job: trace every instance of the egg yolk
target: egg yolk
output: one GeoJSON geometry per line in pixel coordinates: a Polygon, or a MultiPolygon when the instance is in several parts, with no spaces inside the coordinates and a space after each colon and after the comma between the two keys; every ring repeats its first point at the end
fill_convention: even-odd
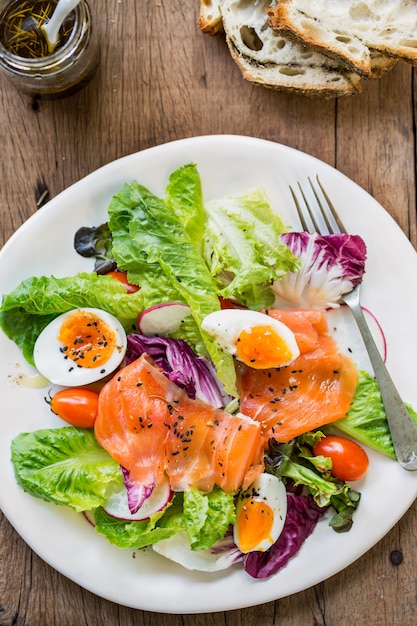
{"type": "Polygon", "coordinates": [[[247,365],[255,369],[264,369],[276,367],[291,360],[292,356],[292,352],[288,346],[287,342],[270,326],[266,325],[261,325],[241,331],[237,340],[237,356],[247,365]]]}
{"type": "Polygon", "coordinates": [[[61,326],[58,339],[64,346],[60,349],[65,355],[65,357],[70,359],[79,366],[86,368],[91,368],[98,367],[108,361],[116,347],[116,339],[115,334],[111,327],[98,317],[90,312],[79,310],[72,313],[68,316],[61,326]]]}
{"type": "Polygon", "coordinates": [[[256,549],[264,551],[258,547],[261,542],[267,540],[271,546],[273,542],[272,535],[272,530],[274,518],[274,513],[271,507],[266,503],[258,500],[248,499],[243,505],[237,519],[237,528],[239,540],[239,547],[242,553],[246,553],[256,549]]]}

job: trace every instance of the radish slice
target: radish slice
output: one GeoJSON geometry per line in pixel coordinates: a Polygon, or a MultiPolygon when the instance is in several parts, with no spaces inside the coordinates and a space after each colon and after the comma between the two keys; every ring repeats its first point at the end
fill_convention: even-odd
{"type": "MultiPolygon", "coordinates": [[[[327,310],[327,316],[329,331],[336,341],[340,351],[352,358],[360,370],[365,370],[372,374],[373,369],[370,362],[369,357],[358,328],[351,312],[347,306],[344,305],[336,309],[327,310]]],[[[386,360],[387,352],[386,340],[382,329],[376,317],[368,310],[363,307],[363,312],[377,347],[384,361],[386,360]]]]}
{"type": "Polygon", "coordinates": [[[82,513],[87,522],[92,526],[95,527],[94,512],[95,511],[83,511],[82,513]]]}
{"type": "Polygon", "coordinates": [[[129,508],[127,488],[123,487],[110,495],[103,508],[110,516],[128,521],[138,521],[147,519],[153,514],[163,509],[170,501],[172,497],[172,491],[167,480],[160,485],[154,488],[150,496],[145,499],[141,507],[133,514],[129,508]]]}
{"type": "Polygon", "coordinates": [[[141,313],[138,319],[138,327],[140,333],[147,336],[158,335],[164,336],[176,331],[187,316],[191,315],[191,310],[189,306],[180,302],[169,302],[155,305],[147,309],[141,313]]]}
{"type": "Polygon", "coordinates": [[[243,556],[230,538],[225,538],[216,542],[212,548],[203,550],[196,551],[191,549],[188,536],[185,531],[180,531],[168,539],[164,539],[152,545],[154,551],[168,559],[178,563],[188,570],[193,570],[210,572],[214,572],[227,569],[232,565],[242,560],[243,556]]]}

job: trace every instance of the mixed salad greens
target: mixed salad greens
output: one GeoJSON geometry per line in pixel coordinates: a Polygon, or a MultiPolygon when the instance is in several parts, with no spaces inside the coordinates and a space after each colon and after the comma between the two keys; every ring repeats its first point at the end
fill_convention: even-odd
{"type": "MultiPolygon", "coordinates": [[[[124,325],[129,341],[125,365],[144,353],[152,357],[170,379],[187,391],[190,397],[200,397],[213,406],[222,406],[232,413],[238,409],[235,362],[200,325],[209,313],[220,310],[224,298],[240,307],[258,310],[285,305],[309,308],[338,306],[338,297],[362,279],[366,250],[361,239],[342,235],[324,239],[290,231],[272,209],[264,191],[258,189],[204,204],[199,171],[193,162],[177,169],[170,177],[162,199],[135,181],[125,185],[110,202],[106,224],[80,227],[73,242],[79,254],[94,259],[94,270],[63,278],[51,276],[29,277],[3,298],[0,314],[0,328],[19,346],[28,362],[34,364],[33,351],[37,337],[54,317],[76,308],[93,307],[112,313],[124,325]],[[191,311],[169,336],[146,337],[138,333],[138,317],[153,306],[172,302],[185,304],[191,311]],[[131,293],[110,274],[115,271],[127,273],[128,283],[141,287],[131,293]]],[[[215,571],[239,562],[252,577],[265,578],[279,571],[296,553],[324,515],[336,532],[348,531],[361,496],[348,483],[332,476],[330,460],[314,454],[315,443],[334,427],[383,454],[396,459],[377,384],[370,374],[361,370],[355,397],[347,416],[330,427],[305,434],[286,444],[271,440],[265,456],[265,471],[282,479],[287,491],[287,513],[283,531],[269,550],[240,553],[230,532],[236,517],[236,496],[216,487],[207,494],[195,488],[174,493],[163,508],[136,522],[110,516],[105,507],[109,495],[125,485],[131,498],[136,496],[120,466],[96,441],[93,430],[71,426],[19,434],[12,443],[12,461],[18,483],[28,494],[85,513],[98,531],[117,547],[136,549],[149,546],[187,566],[215,571]]],[[[417,422],[417,416],[410,406],[410,413],[417,422]]]]}

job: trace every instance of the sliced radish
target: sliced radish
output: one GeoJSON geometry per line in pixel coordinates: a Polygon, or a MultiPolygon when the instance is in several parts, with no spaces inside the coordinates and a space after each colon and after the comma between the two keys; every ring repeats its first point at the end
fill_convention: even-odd
{"type": "Polygon", "coordinates": [[[232,565],[242,560],[243,556],[230,538],[225,538],[216,542],[212,548],[197,551],[191,549],[188,534],[184,531],[179,531],[170,538],[161,540],[157,543],[152,545],[154,551],[168,559],[178,563],[188,570],[193,570],[210,572],[214,572],[227,569],[232,565]]]}
{"type": "Polygon", "coordinates": [[[82,513],[87,522],[92,526],[95,527],[94,512],[95,511],[83,511],[82,513]]]}
{"type": "MultiPolygon", "coordinates": [[[[327,311],[327,316],[329,331],[336,341],[341,352],[351,357],[357,365],[358,369],[365,370],[372,374],[373,370],[359,330],[351,312],[347,306],[344,305],[339,308],[333,309],[327,311]]],[[[386,352],[387,350],[385,337],[382,329],[376,317],[368,310],[363,307],[363,312],[377,347],[384,361],[386,360],[386,352]]]]}
{"type": "Polygon", "coordinates": [[[191,314],[191,310],[189,306],[180,302],[168,302],[155,305],[147,309],[141,313],[138,319],[138,327],[140,333],[147,336],[158,335],[167,335],[177,330],[186,317],[191,314]]]}
{"type": "Polygon", "coordinates": [[[138,521],[147,519],[153,514],[163,509],[170,501],[172,497],[172,493],[168,481],[164,481],[162,484],[154,488],[150,496],[145,499],[142,505],[134,514],[130,511],[128,500],[128,490],[123,486],[117,491],[111,494],[104,506],[105,510],[110,516],[128,521],[138,521]]]}

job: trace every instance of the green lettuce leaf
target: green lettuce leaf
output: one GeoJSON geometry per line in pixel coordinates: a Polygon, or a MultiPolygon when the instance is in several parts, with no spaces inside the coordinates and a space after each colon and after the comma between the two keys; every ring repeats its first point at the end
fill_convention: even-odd
{"type": "Polygon", "coordinates": [[[4,297],[0,311],[0,326],[8,337],[14,341],[21,348],[26,359],[33,365],[33,349],[35,341],[39,334],[47,324],[60,314],[75,308],[90,307],[102,309],[112,314],[119,319],[127,331],[135,327],[139,313],[143,310],[143,299],[140,291],[128,295],[123,285],[109,276],[105,276],[85,272],[72,277],[57,278],[53,276],[30,277],[21,283],[10,293],[4,297]]]}
{"type": "Polygon", "coordinates": [[[136,218],[136,208],[131,196],[131,185],[125,184],[118,194],[113,197],[108,208],[109,219],[108,223],[112,236],[112,253],[119,269],[127,272],[129,282],[141,286],[141,296],[145,308],[164,302],[175,301],[183,301],[177,289],[171,283],[158,264],[149,262],[148,256],[139,243],[130,237],[130,225],[136,218]]]}
{"type": "Polygon", "coordinates": [[[252,309],[259,309],[271,306],[275,300],[270,287],[271,283],[282,276],[288,271],[296,271],[300,263],[286,245],[280,242],[280,235],[288,230],[277,215],[272,212],[267,195],[263,190],[258,189],[241,196],[230,196],[206,204],[206,225],[204,239],[204,257],[212,275],[216,277],[221,296],[233,298],[252,309]]]}
{"type": "Polygon", "coordinates": [[[188,534],[192,550],[203,550],[212,546],[216,541],[224,536],[230,524],[234,523],[235,519],[235,508],[233,496],[224,492],[220,488],[215,488],[211,493],[204,494],[195,489],[190,489],[184,493],[184,509],[185,529],[188,534]]]}
{"type": "MultiPolygon", "coordinates": [[[[331,462],[322,464],[323,457],[315,457],[311,447],[317,439],[316,433],[307,433],[288,443],[280,443],[272,439],[269,442],[269,450],[265,460],[266,471],[284,479],[291,479],[296,487],[299,486],[307,489],[314,499],[317,505],[321,507],[332,506],[335,512],[330,522],[330,526],[337,532],[347,532],[353,525],[353,515],[359,504],[360,494],[350,488],[349,484],[332,476],[331,471],[331,462]]],[[[323,433],[319,432],[318,437],[322,437],[323,433]]]]}
{"type": "Polygon", "coordinates": [[[167,539],[180,530],[174,527],[170,528],[166,528],[157,526],[158,519],[164,512],[153,515],[148,519],[141,521],[137,521],[131,522],[115,518],[107,514],[103,508],[100,507],[94,511],[94,520],[96,531],[105,536],[108,541],[120,548],[139,549],[153,544],[163,539],[167,539]]]}
{"type": "MultiPolygon", "coordinates": [[[[336,428],[382,454],[394,459],[396,459],[396,455],[394,449],[378,384],[374,378],[366,371],[360,371],[356,393],[348,413],[344,418],[333,423],[336,428]]],[[[417,414],[411,406],[407,406],[410,415],[417,425],[417,414]]]]}
{"type": "Polygon", "coordinates": [[[171,175],[166,190],[166,194],[165,201],[169,209],[172,210],[179,220],[192,241],[196,244],[201,252],[204,229],[205,219],[202,190],[200,175],[195,164],[191,163],[183,166],[174,171],[171,175]]]}
{"type": "MultiPolygon", "coordinates": [[[[130,246],[136,246],[151,268],[158,267],[151,279],[154,286],[159,280],[162,272],[165,281],[167,280],[179,296],[169,296],[169,300],[177,300],[185,302],[190,306],[192,315],[199,329],[205,316],[220,309],[220,305],[216,288],[209,271],[195,244],[190,238],[182,224],[173,212],[168,209],[164,201],[136,182],[132,182],[130,189],[131,216],[129,223],[124,225],[125,237],[129,238],[130,246]]],[[[230,394],[236,396],[235,373],[233,358],[220,349],[213,337],[201,331],[205,347],[216,368],[218,376],[230,394]]],[[[119,248],[114,247],[114,256],[119,266],[119,248]]],[[[110,226],[113,230],[113,208],[110,208],[110,226]]],[[[166,301],[166,296],[162,295],[159,302],[166,301]]],[[[161,288],[161,295],[165,289],[161,288]]]]}
{"type": "Polygon", "coordinates": [[[173,500],[161,511],[153,515],[149,519],[138,522],[130,522],[123,520],[118,520],[110,516],[101,507],[95,511],[95,518],[96,530],[106,537],[108,541],[121,548],[141,548],[156,543],[162,539],[166,539],[181,531],[186,531],[189,539],[191,549],[200,551],[211,547],[217,540],[222,538],[235,518],[235,509],[233,497],[216,487],[211,493],[204,494],[194,489],[175,494],[173,500]]]}
{"type": "Polygon", "coordinates": [[[94,509],[104,504],[107,498],[106,492],[110,484],[124,484],[119,465],[97,442],[92,431],[73,427],[54,428],[19,434],[12,442],[12,462],[18,484],[27,492],[33,496],[56,504],[69,506],[77,512],[94,509]]]}

